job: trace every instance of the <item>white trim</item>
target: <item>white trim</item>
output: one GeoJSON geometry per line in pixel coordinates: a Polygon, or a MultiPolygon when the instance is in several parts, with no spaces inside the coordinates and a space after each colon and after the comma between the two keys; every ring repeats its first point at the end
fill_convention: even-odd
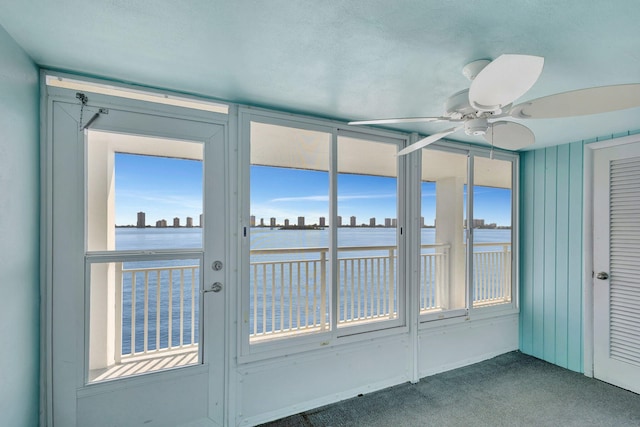
{"type": "Polygon", "coordinates": [[[147,88],[121,84],[116,85],[93,79],[85,78],[81,79],[70,77],[62,73],[57,73],[44,70],[45,79],[43,83],[47,86],[51,86],[66,89],[124,98],[180,107],[212,112],[222,114],[228,114],[229,110],[228,104],[191,96],[179,96],[170,91],[147,88]]]}
{"type": "Polygon", "coordinates": [[[598,147],[586,144],[583,149],[583,260],[583,305],[582,309],[583,313],[582,317],[583,325],[583,366],[584,376],[593,377],[593,357],[594,353],[593,340],[593,335],[594,331],[593,324],[593,281],[592,277],[593,267],[593,150],[598,147]]]}
{"type": "Polygon", "coordinates": [[[40,343],[40,425],[53,425],[53,367],[51,354],[52,342],[52,311],[51,284],[53,272],[51,259],[48,255],[52,253],[52,193],[53,182],[52,177],[52,146],[49,131],[52,127],[52,116],[51,112],[52,102],[43,88],[45,87],[45,71],[40,71],[40,140],[42,141],[40,151],[40,168],[41,172],[40,181],[41,186],[40,191],[41,204],[40,209],[40,234],[41,238],[40,253],[40,286],[41,294],[40,343]]]}
{"type": "Polygon", "coordinates": [[[633,143],[640,141],[640,134],[633,134],[631,135],[625,136],[602,141],[599,141],[591,143],[586,143],[585,146],[595,150],[596,149],[608,148],[616,146],[628,144],[633,143]]]}

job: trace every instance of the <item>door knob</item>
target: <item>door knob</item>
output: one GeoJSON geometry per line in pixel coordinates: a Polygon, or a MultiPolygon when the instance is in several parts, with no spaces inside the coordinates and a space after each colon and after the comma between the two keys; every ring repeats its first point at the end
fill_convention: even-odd
{"type": "Polygon", "coordinates": [[[608,273],[604,272],[598,272],[596,276],[597,279],[602,280],[607,280],[609,277],[608,273]]]}
{"type": "Polygon", "coordinates": [[[203,293],[208,292],[213,292],[217,293],[221,291],[223,287],[222,283],[218,282],[216,282],[212,284],[207,288],[203,290],[203,293]]]}

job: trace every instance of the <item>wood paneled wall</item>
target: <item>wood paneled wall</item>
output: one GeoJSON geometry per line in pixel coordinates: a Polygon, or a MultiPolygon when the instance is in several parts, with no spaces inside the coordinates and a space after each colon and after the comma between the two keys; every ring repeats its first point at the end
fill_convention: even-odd
{"type": "Polygon", "coordinates": [[[582,326],[583,282],[582,254],[583,230],[583,141],[521,153],[521,186],[520,227],[521,231],[520,248],[521,275],[520,280],[520,348],[522,352],[575,371],[583,372],[583,330],[582,326]]]}

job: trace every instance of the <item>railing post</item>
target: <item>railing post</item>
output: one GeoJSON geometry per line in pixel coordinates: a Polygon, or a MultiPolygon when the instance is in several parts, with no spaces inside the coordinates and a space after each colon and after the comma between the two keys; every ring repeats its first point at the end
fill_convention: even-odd
{"type": "Polygon", "coordinates": [[[115,340],[114,345],[114,360],[116,364],[120,364],[122,356],[122,293],[123,275],[122,262],[115,262],[115,331],[114,336],[115,340]]]}
{"type": "Polygon", "coordinates": [[[322,250],[320,253],[320,269],[321,282],[320,312],[320,320],[321,330],[326,330],[328,326],[326,322],[327,295],[326,289],[327,289],[326,271],[327,259],[326,255],[326,251],[322,250]]]}
{"type": "Polygon", "coordinates": [[[389,300],[388,304],[389,316],[390,319],[394,318],[394,310],[395,306],[394,302],[395,288],[395,273],[394,256],[395,248],[391,248],[389,251],[389,276],[388,280],[389,286],[389,300]]]}

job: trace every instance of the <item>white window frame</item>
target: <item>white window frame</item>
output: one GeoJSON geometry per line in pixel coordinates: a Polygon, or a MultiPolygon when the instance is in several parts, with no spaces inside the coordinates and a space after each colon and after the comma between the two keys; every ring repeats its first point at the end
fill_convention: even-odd
{"type": "MultiPolygon", "coordinates": [[[[398,234],[397,244],[399,269],[396,273],[398,308],[397,319],[371,322],[366,324],[338,328],[335,322],[337,318],[336,294],[335,290],[337,277],[336,252],[332,248],[337,240],[337,228],[331,225],[329,241],[330,268],[328,281],[331,285],[330,300],[330,326],[329,331],[298,335],[256,343],[249,343],[249,288],[250,284],[249,265],[250,241],[249,237],[250,225],[250,149],[251,143],[250,128],[251,122],[255,122],[327,133],[331,135],[330,161],[329,218],[337,218],[337,172],[337,138],[341,136],[386,143],[396,143],[399,150],[407,144],[409,135],[366,128],[350,128],[342,123],[299,116],[295,116],[258,109],[245,107],[239,109],[239,175],[240,191],[243,195],[240,202],[241,224],[240,284],[238,288],[238,305],[237,352],[239,363],[245,363],[330,346],[340,343],[347,343],[404,333],[408,331],[409,308],[408,276],[400,265],[406,259],[406,228],[403,220],[405,216],[406,156],[398,159],[397,196],[398,230],[403,230],[403,235],[398,234]]],[[[330,225],[336,222],[329,220],[330,225]]]]}
{"type": "MultiPolygon", "coordinates": [[[[442,326],[444,324],[454,323],[476,319],[482,319],[498,316],[515,314],[519,312],[519,211],[519,153],[497,149],[493,149],[467,144],[444,141],[440,141],[423,150],[435,150],[468,155],[467,178],[467,207],[466,212],[467,224],[465,228],[467,237],[465,259],[466,270],[465,277],[466,308],[450,310],[435,314],[419,314],[419,328],[423,329],[442,326]],[[511,302],[477,307],[473,307],[473,232],[469,232],[473,223],[473,213],[474,157],[492,158],[498,160],[508,161],[512,163],[511,234],[511,302]]],[[[420,193],[420,185],[421,157],[418,162],[418,191],[420,193]]],[[[415,258],[419,270],[420,263],[419,256],[419,245],[414,245],[417,252],[415,258]]],[[[420,287],[420,271],[417,275],[417,286],[420,287]]]]}

